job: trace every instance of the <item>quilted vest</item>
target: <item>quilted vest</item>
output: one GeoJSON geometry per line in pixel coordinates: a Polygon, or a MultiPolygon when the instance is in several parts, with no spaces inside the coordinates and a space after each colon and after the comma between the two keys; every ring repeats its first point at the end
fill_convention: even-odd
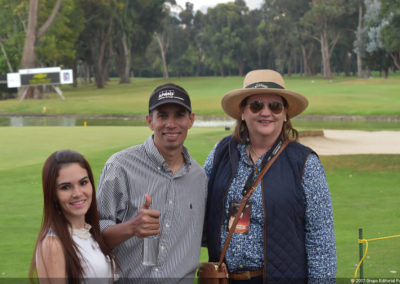
{"type": "MultiPolygon", "coordinates": [[[[264,279],[269,280],[287,280],[291,282],[303,282],[307,277],[307,263],[305,247],[305,198],[301,183],[305,162],[308,156],[313,150],[296,142],[291,142],[283,151],[262,179],[262,187],[264,202],[264,213],[265,217],[264,230],[264,279]]],[[[224,209],[227,193],[237,169],[238,163],[240,157],[237,148],[237,143],[231,135],[222,139],[215,150],[214,162],[208,185],[208,196],[205,227],[206,239],[210,261],[218,261],[221,253],[220,244],[221,229],[225,213],[224,209]]]]}

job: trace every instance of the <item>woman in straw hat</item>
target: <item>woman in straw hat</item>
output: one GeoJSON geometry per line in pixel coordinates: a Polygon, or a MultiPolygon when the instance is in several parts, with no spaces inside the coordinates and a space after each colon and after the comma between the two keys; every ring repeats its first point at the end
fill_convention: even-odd
{"type": "Polygon", "coordinates": [[[222,106],[225,112],[237,121],[233,134],[220,141],[209,154],[204,167],[209,178],[208,200],[205,231],[210,261],[218,261],[232,222],[232,212],[236,212],[241,201],[265,165],[281,148],[283,149],[256,187],[240,217],[226,254],[225,259],[232,281],[249,283],[278,282],[304,282],[311,279],[334,279],[336,274],[336,250],[331,200],[324,170],[315,152],[296,141],[299,133],[292,127],[290,119],[301,113],[308,105],[307,99],[302,95],[286,89],[282,75],[272,70],[256,70],[248,73],[244,80],[243,88],[228,92],[222,99],[222,106]]]}

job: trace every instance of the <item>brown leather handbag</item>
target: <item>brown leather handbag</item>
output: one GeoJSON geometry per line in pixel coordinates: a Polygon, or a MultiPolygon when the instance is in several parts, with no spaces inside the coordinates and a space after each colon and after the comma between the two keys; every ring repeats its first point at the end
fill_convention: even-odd
{"type": "Polygon", "coordinates": [[[200,263],[197,273],[198,279],[198,283],[203,284],[229,284],[229,273],[226,265],[224,262],[225,255],[230,241],[239,220],[242,212],[249,198],[256,188],[257,185],[268,170],[279,155],[288,144],[286,140],[282,145],[279,150],[266,164],[253,184],[250,189],[244,197],[238,210],[232,225],[230,229],[218,262],[206,262],[200,263]]]}

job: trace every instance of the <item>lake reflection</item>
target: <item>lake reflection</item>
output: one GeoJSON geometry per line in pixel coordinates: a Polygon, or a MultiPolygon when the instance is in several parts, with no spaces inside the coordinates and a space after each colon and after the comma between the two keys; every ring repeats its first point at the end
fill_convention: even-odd
{"type": "MultiPolygon", "coordinates": [[[[0,126],[22,127],[26,126],[81,126],[87,125],[88,126],[146,126],[145,116],[127,117],[104,116],[99,117],[65,116],[0,116],[0,126]]],[[[292,123],[295,128],[299,130],[316,129],[348,129],[371,130],[400,130],[400,116],[386,118],[380,117],[367,117],[363,118],[345,117],[325,117],[301,116],[293,119],[292,123]]],[[[197,116],[193,127],[228,127],[232,128],[235,124],[234,120],[227,117],[217,117],[197,116]]]]}
{"type": "Polygon", "coordinates": [[[9,124],[4,126],[20,127],[25,126],[76,126],[76,118],[72,117],[25,117],[17,116],[15,117],[10,117],[9,120],[9,124]]]}
{"type": "MultiPolygon", "coordinates": [[[[10,117],[0,117],[0,126],[22,127],[25,126],[85,126],[83,125],[92,126],[145,126],[147,125],[144,117],[106,117],[99,118],[87,117],[59,116],[12,116],[10,117]]],[[[228,118],[212,119],[196,118],[194,125],[194,127],[230,127],[234,125],[234,121],[228,118]]]]}

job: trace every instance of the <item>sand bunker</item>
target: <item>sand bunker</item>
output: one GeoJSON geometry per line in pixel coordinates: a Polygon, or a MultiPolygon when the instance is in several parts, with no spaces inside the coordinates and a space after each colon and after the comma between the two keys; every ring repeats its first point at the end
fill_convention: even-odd
{"type": "Polygon", "coordinates": [[[371,131],[345,130],[323,130],[324,135],[313,137],[309,136],[300,138],[299,142],[310,147],[320,155],[333,155],[356,154],[400,154],[400,131],[371,131]]]}

